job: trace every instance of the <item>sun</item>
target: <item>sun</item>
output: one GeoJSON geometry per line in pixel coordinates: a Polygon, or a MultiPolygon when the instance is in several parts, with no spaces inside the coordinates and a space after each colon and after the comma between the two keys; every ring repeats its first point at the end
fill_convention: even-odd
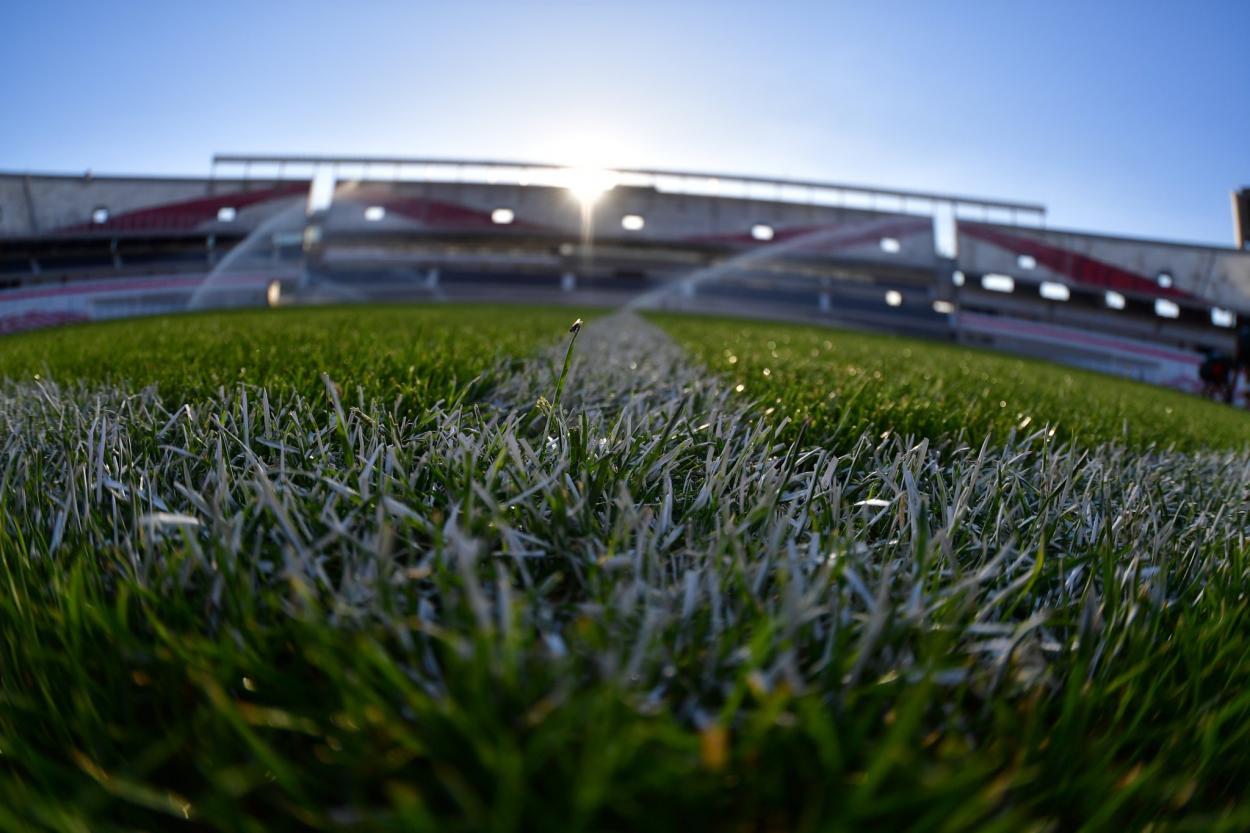
{"type": "Polygon", "coordinates": [[[613,169],[635,155],[636,148],[632,144],[627,134],[617,129],[618,125],[602,124],[593,127],[580,125],[560,125],[542,142],[541,155],[561,167],[551,173],[549,181],[568,190],[584,208],[593,206],[602,196],[622,182],[624,178],[613,169]]]}
{"type": "Polygon", "coordinates": [[[585,207],[591,207],[605,193],[615,187],[617,183],[617,177],[612,171],[593,168],[570,168],[561,172],[559,179],[562,185],[585,207]]]}

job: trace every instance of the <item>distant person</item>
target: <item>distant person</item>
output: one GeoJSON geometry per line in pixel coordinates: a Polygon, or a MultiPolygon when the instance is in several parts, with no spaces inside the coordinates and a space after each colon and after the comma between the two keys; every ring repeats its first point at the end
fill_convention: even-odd
{"type": "MultiPolygon", "coordinates": [[[[1239,373],[1244,375],[1248,383],[1250,383],[1250,323],[1243,323],[1237,328],[1236,338],[1235,367],[1233,373],[1234,378],[1231,386],[1235,388],[1236,378],[1239,373]]],[[[1250,399],[1250,391],[1247,391],[1247,398],[1250,399]]]]}
{"type": "MultiPolygon", "coordinates": [[[[1234,358],[1215,350],[1208,350],[1204,359],[1199,366],[1199,376],[1202,383],[1202,394],[1208,398],[1221,400],[1227,403],[1232,403],[1239,368],[1239,364],[1234,358]]],[[[1246,356],[1250,359],[1250,351],[1247,351],[1246,356]]],[[[1238,344],[1240,353],[1240,337],[1238,344]]]]}

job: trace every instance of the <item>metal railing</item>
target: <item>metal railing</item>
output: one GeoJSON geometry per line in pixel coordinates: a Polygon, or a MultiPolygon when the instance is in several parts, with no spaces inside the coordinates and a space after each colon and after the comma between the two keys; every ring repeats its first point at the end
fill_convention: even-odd
{"type": "MultiPolygon", "coordinates": [[[[612,167],[603,169],[621,184],[651,187],[670,192],[770,200],[791,203],[841,204],[858,208],[877,208],[881,199],[896,201],[895,209],[912,214],[915,207],[931,209],[920,213],[937,215],[941,206],[956,216],[972,208],[987,216],[990,211],[1005,212],[1015,224],[1023,217],[1043,226],[1047,209],[1043,204],[930,191],[897,189],[827,181],[649,168],[612,167]],[[861,204],[851,205],[851,198],[861,199],[861,204]]],[[[222,153],[212,158],[212,177],[217,178],[220,168],[242,168],[242,179],[250,178],[255,167],[268,167],[264,177],[281,179],[293,172],[302,179],[313,176],[320,169],[328,167],[337,174],[352,173],[344,169],[358,168],[359,179],[403,181],[440,181],[527,185],[559,181],[559,176],[575,168],[571,166],[526,161],[412,157],[249,154],[222,153]]]]}

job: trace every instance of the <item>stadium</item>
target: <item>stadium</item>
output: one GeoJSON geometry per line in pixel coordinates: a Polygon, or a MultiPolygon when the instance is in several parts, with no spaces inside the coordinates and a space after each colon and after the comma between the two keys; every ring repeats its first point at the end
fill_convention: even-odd
{"type": "Polygon", "coordinates": [[[26,830],[196,825],[212,828],[553,827],[721,826],[736,816],[798,829],[834,822],[920,829],[1079,824],[1106,810],[1119,825],[1161,818],[1247,821],[1250,808],[1225,792],[1250,763],[1238,749],[1245,724],[1245,549],[1248,427],[1244,412],[1165,388],[1196,389],[1201,350],[1231,353],[1250,278],[1250,252],[1048,229],[1041,205],[932,193],[670,171],[592,170],[503,162],[219,156],[205,179],[7,174],[0,178],[5,288],[0,291],[4,522],[0,528],[8,673],[0,673],[0,807],[0,822],[26,830]]]}
{"type": "Polygon", "coordinates": [[[830,183],[674,171],[573,169],[518,162],[226,154],[213,157],[209,177],[193,178],[0,174],[0,238],[4,239],[0,331],[11,332],[43,325],[212,307],[361,300],[467,301],[494,298],[595,307],[619,306],[641,297],[662,298],[664,308],[836,324],[943,339],[1037,356],[1190,391],[1199,391],[1202,353],[1234,354],[1233,333],[1239,312],[1250,308],[1250,252],[1048,229],[1044,205],[830,183]]]}
{"type": "Polygon", "coordinates": [[[1175,12],[1099,5],[747,4],[212,4],[35,4],[0,12],[14,34],[0,58],[11,122],[0,134],[0,832],[244,831],[1081,831],[1250,830],[1250,222],[1245,109],[1234,107],[1246,9],[1216,2],[1175,12]]]}

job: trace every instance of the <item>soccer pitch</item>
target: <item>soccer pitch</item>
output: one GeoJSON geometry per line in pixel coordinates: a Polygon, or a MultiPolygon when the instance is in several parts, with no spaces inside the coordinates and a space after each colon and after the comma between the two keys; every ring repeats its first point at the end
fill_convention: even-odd
{"type": "Polygon", "coordinates": [[[571,334],[568,310],[465,306],[397,306],[192,315],[62,329],[0,340],[0,660],[0,827],[16,830],[238,829],[992,829],[1244,828],[1249,826],[1250,618],[1246,612],[1250,421],[1243,412],[1122,380],[945,345],[778,324],[668,316],[598,315],[571,334]]]}

